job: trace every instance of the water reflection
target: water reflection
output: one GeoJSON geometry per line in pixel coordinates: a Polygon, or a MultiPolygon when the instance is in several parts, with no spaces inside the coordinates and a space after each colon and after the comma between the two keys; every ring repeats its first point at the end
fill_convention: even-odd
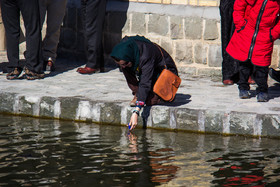
{"type": "Polygon", "coordinates": [[[145,136],[146,138],[145,132],[147,131],[143,131],[144,135],[141,137],[143,137],[139,142],[143,145],[142,152],[143,153],[139,152],[138,145],[138,140],[137,136],[133,132],[129,132],[128,134],[128,138],[130,142],[129,146],[131,150],[131,153],[138,153],[131,159],[137,160],[140,158],[142,163],[146,165],[147,164],[149,165],[148,166],[146,170],[141,170],[142,173],[143,171],[146,175],[149,171],[149,180],[153,183],[159,184],[162,183],[166,183],[170,181],[174,178],[175,178],[176,171],[177,171],[179,167],[171,164],[170,163],[175,160],[173,158],[175,154],[175,153],[172,148],[165,148],[157,149],[154,151],[149,151],[149,143],[147,142],[145,136]]]}
{"type": "Polygon", "coordinates": [[[129,133],[126,127],[109,126],[37,119],[6,116],[0,116],[0,186],[122,186],[181,186],[198,186],[202,187],[217,186],[280,186],[280,154],[279,140],[267,139],[256,139],[241,137],[224,137],[216,135],[201,135],[160,131],[148,129],[144,130],[138,129],[129,133]]]}
{"type": "Polygon", "coordinates": [[[152,143],[146,135],[146,131],[140,130],[138,134],[128,133],[126,128],[117,127],[54,121],[26,118],[1,116],[0,149],[0,186],[6,186],[21,185],[25,186],[34,185],[45,185],[80,186],[84,185],[105,186],[154,186],[164,182],[168,182],[174,177],[178,167],[170,165],[170,161],[174,153],[171,148],[154,149],[152,143]]]}
{"type": "Polygon", "coordinates": [[[241,153],[229,154],[223,155],[223,156],[216,159],[209,161],[211,162],[215,162],[214,166],[218,167],[220,169],[212,174],[218,178],[212,182],[217,185],[220,186],[242,186],[246,185],[255,186],[265,186],[266,182],[264,176],[264,165],[261,164],[261,160],[264,160],[264,157],[256,157],[255,161],[252,156],[255,153],[249,152],[245,152],[241,153]]]}
{"type": "MultiPolygon", "coordinates": [[[[280,169],[279,162],[279,154],[272,153],[269,149],[264,149],[260,147],[253,147],[248,150],[240,151],[235,150],[235,153],[230,152],[223,155],[214,159],[207,161],[212,163],[212,166],[216,167],[219,169],[212,174],[217,178],[211,182],[217,186],[224,186],[228,187],[233,186],[280,186],[280,178],[279,173],[280,169]]],[[[213,152],[219,152],[222,150],[213,150],[213,152]]]]}

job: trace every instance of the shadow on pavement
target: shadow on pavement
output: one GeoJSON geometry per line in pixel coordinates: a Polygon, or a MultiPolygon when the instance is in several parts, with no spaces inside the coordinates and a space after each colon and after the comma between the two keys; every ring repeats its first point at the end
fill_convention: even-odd
{"type": "MultiPolygon", "coordinates": [[[[58,58],[56,62],[55,63],[55,71],[48,73],[50,74],[45,74],[45,78],[50,77],[52,77],[62,73],[65,72],[75,69],[76,69],[81,66],[85,65],[86,62],[82,60],[73,60],[61,58],[58,58]]],[[[1,62],[0,65],[0,70],[4,71],[2,72],[4,73],[8,73],[7,68],[7,66],[9,62],[1,62]]],[[[25,59],[21,59],[19,63],[19,66],[23,69],[26,64],[26,60],[25,59]]]]}
{"type": "MultiPolygon", "coordinates": [[[[280,83],[274,83],[274,85],[269,87],[268,90],[269,98],[272,99],[280,97],[280,83]]],[[[250,98],[257,97],[257,91],[255,90],[251,90],[249,91],[250,93],[250,98]]]]}
{"type": "Polygon", "coordinates": [[[275,83],[274,85],[269,87],[268,91],[270,99],[272,99],[280,97],[280,83],[275,83]]]}
{"type": "Polygon", "coordinates": [[[191,102],[190,97],[191,99],[191,95],[187,94],[183,94],[179,93],[178,95],[177,93],[174,101],[170,103],[169,102],[165,102],[161,105],[164,105],[172,107],[176,107],[187,104],[191,102]]]}

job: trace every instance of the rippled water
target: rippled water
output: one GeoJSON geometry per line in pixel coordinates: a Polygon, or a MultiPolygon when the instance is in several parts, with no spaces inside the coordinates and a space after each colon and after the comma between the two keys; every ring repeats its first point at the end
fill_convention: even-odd
{"type": "Polygon", "coordinates": [[[170,132],[146,129],[136,129],[133,134],[128,132],[126,127],[113,126],[46,120],[40,119],[5,116],[0,116],[0,186],[105,186],[135,186],[139,187],[158,186],[197,186],[201,187],[216,186],[280,186],[280,147],[279,140],[273,139],[256,139],[241,137],[225,137],[217,135],[204,135],[170,132]]]}

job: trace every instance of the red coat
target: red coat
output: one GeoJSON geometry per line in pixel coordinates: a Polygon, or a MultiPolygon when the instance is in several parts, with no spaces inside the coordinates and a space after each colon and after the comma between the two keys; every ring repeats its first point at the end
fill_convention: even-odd
{"type": "Polygon", "coordinates": [[[254,65],[261,66],[269,66],[271,63],[271,58],[273,49],[273,45],[274,41],[280,37],[280,23],[279,19],[280,7],[280,0],[236,0],[234,4],[233,20],[236,28],[234,33],[227,47],[226,51],[235,59],[241,61],[245,61],[250,59],[254,65]]]}

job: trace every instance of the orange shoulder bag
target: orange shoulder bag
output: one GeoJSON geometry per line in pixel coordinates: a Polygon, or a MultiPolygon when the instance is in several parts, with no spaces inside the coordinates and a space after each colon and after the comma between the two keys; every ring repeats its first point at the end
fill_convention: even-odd
{"type": "MultiPolygon", "coordinates": [[[[175,74],[169,70],[167,68],[165,64],[165,67],[158,78],[153,88],[153,92],[166,101],[171,102],[174,100],[176,93],[181,83],[181,79],[175,74]]],[[[155,44],[159,49],[162,55],[164,62],[164,56],[161,49],[160,48],[157,44],[155,44]]]]}

